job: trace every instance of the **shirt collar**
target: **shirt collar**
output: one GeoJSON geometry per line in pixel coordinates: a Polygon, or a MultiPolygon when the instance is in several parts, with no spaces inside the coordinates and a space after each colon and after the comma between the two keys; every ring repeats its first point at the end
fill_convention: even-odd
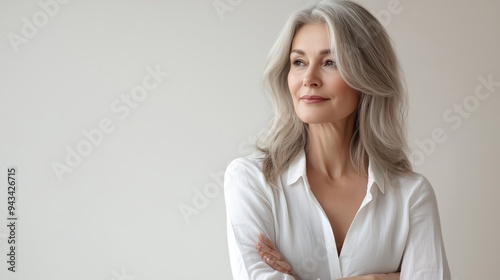
{"type": "MultiPolygon", "coordinates": [[[[288,168],[285,185],[290,186],[293,184],[301,177],[306,178],[306,158],[305,151],[301,150],[294,160],[292,162],[288,168]]],[[[369,158],[368,175],[368,187],[370,188],[373,182],[377,185],[382,193],[386,192],[385,191],[385,182],[383,174],[378,166],[369,158]]]]}

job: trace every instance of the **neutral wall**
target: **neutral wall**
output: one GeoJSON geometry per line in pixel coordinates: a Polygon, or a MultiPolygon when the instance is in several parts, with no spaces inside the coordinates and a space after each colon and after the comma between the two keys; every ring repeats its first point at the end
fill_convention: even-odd
{"type": "MultiPolygon", "coordinates": [[[[38,1],[2,1],[0,5],[0,97],[0,180],[3,184],[0,200],[0,252],[4,257],[8,253],[7,206],[7,166],[18,167],[17,210],[17,273],[8,272],[5,261],[0,267],[0,279],[136,279],[231,279],[226,243],[225,212],[222,189],[222,173],[230,160],[245,155],[256,134],[264,128],[272,114],[259,86],[265,57],[287,16],[307,1],[224,0],[156,1],[107,0],[65,1],[47,8],[53,12],[48,16],[38,1]],[[230,7],[219,14],[213,3],[230,7]],[[94,136],[92,144],[85,134],[94,136]]],[[[393,39],[406,74],[410,98],[409,133],[417,170],[429,178],[437,194],[446,248],[454,279],[496,279],[500,259],[499,188],[498,178],[500,150],[499,113],[500,100],[499,35],[500,1],[364,0],[360,2],[381,18],[393,39]],[[481,80],[494,80],[497,85],[479,88],[481,80]]]]}

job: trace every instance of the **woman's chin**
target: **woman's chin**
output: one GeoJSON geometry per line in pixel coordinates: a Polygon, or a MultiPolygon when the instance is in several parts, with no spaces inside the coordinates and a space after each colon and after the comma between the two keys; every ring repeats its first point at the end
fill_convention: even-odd
{"type": "Polygon", "coordinates": [[[324,118],[323,118],[316,116],[299,116],[302,122],[309,124],[317,124],[329,122],[329,121],[324,118]]]}

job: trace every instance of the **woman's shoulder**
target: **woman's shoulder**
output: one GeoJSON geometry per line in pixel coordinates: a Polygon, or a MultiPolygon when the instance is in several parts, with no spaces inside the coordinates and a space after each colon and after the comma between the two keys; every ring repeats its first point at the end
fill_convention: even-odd
{"type": "Polygon", "coordinates": [[[274,195],[271,185],[268,183],[262,170],[264,155],[262,152],[255,152],[249,155],[236,158],[231,161],[227,167],[224,176],[224,190],[226,197],[231,198],[237,197],[241,198],[252,199],[250,198],[272,200],[274,195]]]}
{"type": "Polygon", "coordinates": [[[388,185],[389,187],[389,191],[397,192],[408,198],[413,198],[418,197],[424,195],[430,195],[434,196],[434,192],[433,187],[431,183],[426,176],[420,173],[416,172],[412,172],[404,175],[394,175],[391,181],[388,185]]]}
{"type": "Polygon", "coordinates": [[[259,173],[263,173],[262,172],[263,161],[265,156],[263,152],[259,151],[255,151],[245,156],[238,157],[234,159],[228,164],[227,169],[228,170],[236,170],[259,173]]]}
{"type": "Polygon", "coordinates": [[[226,169],[225,176],[226,180],[230,177],[237,177],[241,179],[245,178],[245,179],[253,181],[263,181],[264,176],[263,173],[263,163],[265,156],[263,152],[259,151],[255,151],[250,154],[245,156],[238,157],[232,160],[228,165],[226,169]]]}
{"type": "Polygon", "coordinates": [[[402,175],[394,175],[393,178],[393,184],[399,187],[406,187],[410,188],[413,187],[417,187],[425,185],[430,185],[430,183],[428,179],[423,174],[416,172],[410,172],[410,173],[402,175]]]}

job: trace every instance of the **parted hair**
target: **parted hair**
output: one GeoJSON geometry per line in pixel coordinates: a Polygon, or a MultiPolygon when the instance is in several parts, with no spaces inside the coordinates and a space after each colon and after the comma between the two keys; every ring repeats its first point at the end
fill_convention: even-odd
{"type": "Polygon", "coordinates": [[[357,108],[353,133],[350,143],[350,158],[358,173],[367,175],[366,164],[368,158],[383,172],[385,180],[390,180],[393,175],[412,174],[412,167],[408,157],[405,123],[407,111],[406,92],[403,81],[403,75],[391,41],[384,27],[373,15],[360,5],[347,0],[326,0],[311,5],[292,14],[283,28],[268,55],[263,77],[263,86],[275,113],[266,134],[259,139],[255,147],[264,154],[263,165],[263,173],[268,183],[277,188],[276,179],[292,162],[301,150],[307,150],[309,143],[308,124],[301,121],[296,115],[288,85],[287,77],[290,69],[290,54],[292,41],[297,31],[303,26],[310,23],[325,23],[329,33],[331,52],[334,56],[339,73],[346,83],[360,94],[360,100],[357,108]]]}

